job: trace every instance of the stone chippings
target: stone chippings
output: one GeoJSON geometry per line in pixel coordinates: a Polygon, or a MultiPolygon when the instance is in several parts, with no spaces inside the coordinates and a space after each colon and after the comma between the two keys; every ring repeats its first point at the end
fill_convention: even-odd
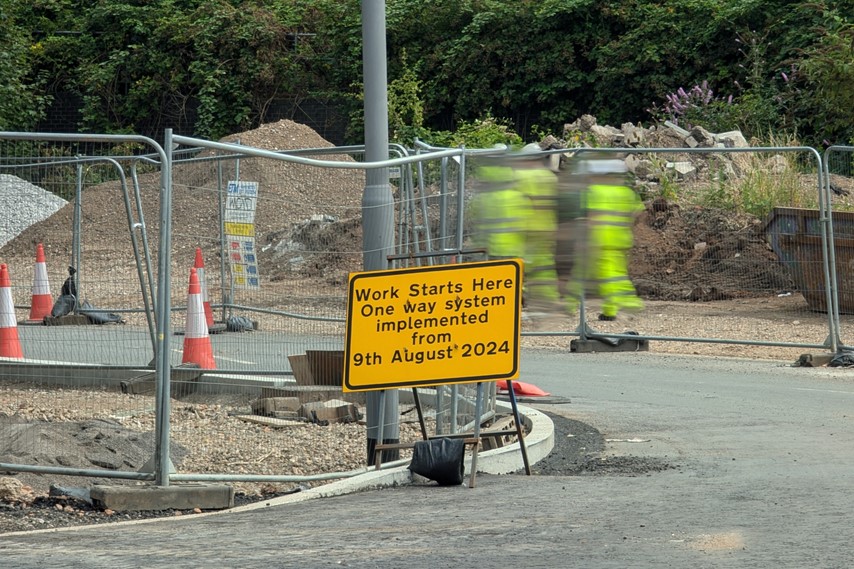
{"type": "Polygon", "coordinates": [[[29,226],[47,218],[66,205],[67,201],[51,193],[16,176],[7,174],[0,174],[0,221],[0,248],[29,226]]]}

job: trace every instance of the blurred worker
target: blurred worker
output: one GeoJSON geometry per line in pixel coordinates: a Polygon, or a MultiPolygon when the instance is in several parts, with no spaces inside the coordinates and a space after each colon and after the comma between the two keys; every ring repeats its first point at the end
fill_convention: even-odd
{"type": "Polygon", "coordinates": [[[603,301],[599,320],[614,321],[619,309],[638,310],[643,308],[643,302],[638,296],[628,274],[628,254],[633,245],[633,228],[635,217],[644,208],[636,192],[626,185],[626,165],[622,159],[589,159],[584,161],[584,169],[589,181],[586,196],[586,212],[589,231],[590,260],[589,275],[603,301]]]}
{"type": "Polygon", "coordinates": [[[555,243],[555,263],[559,286],[567,312],[573,313],[577,309],[580,298],[580,281],[585,273],[586,229],[582,199],[586,189],[586,178],[580,168],[581,161],[576,158],[565,157],[558,173],[558,188],[556,205],[557,217],[557,231],[555,243]]]}
{"type": "Polygon", "coordinates": [[[557,231],[557,209],[556,205],[558,180],[556,174],[545,164],[548,157],[535,142],[525,146],[512,161],[519,190],[530,200],[526,214],[525,233],[525,287],[528,300],[527,305],[533,311],[560,312],[558,284],[555,262],[555,242],[557,231]]]}
{"type": "Polygon", "coordinates": [[[513,170],[507,163],[506,157],[503,155],[483,157],[482,166],[477,169],[477,178],[476,193],[473,201],[472,214],[475,223],[474,240],[478,246],[486,248],[489,259],[524,258],[525,246],[525,227],[528,199],[519,191],[513,170]]]}

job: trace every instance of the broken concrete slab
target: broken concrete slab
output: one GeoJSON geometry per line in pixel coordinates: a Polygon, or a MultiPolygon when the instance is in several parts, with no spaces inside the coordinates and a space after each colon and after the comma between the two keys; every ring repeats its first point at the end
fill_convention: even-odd
{"type": "Polygon", "coordinates": [[[723,143],[726,148],[738,148],[749,147],[749,144],[741,132],[736,130],[737,131],[730,131],[722,133],[718,133],[714,135],[715,142],[723,143]]]}
{"type": "Polygon", "coordinates": [[[716,142],[714,136],[707,130],[699,126],[695,126],[690,131],[690,135],[685,140],[687,145],[692,148],[696,148],[713,147],[716,142]]]}
{"type": "Polygon", "coordinates": [[[642,146],[645,140],[645,129],[638,127],[632,123],[623,123],[621,126],[621,130],[624,135],[624,143],[628,146],[635,147],[642,146]]]}
{"type": "Polygon", "coordinates": [[[260,399],[252,402],[251,405],[252,412],[256,414],[275,417],[279,414],[292,414],[296,416],[301,404],[299,397],[269,397],[260,399]]]}
{"type": "Polygon", "coordinates": [[[611,126],[592,125],[589,130],[589,131],[596,139],[600,144],[607,144],[611,146],[622,146],[625,138],[625,135],[619,130],[611,126]]]}
{"type": "Polygon", "coordinates": [[[566,139],[568,133],[579,132],[589,132],[591,128],[597,124],[597,120],[593,115],[585,114],[575,121],[564,125],[564,136],[566,139]]]}
{"type": "Polygon", "coordinates": [[[664,122],[664,125],[672,130],[684,138],[687,138],[690,134],[690,132],[680,127],[674,123],[668,120],[664,122]]]}
{"type": "Polygon", "coordinates": [[[335,400],[305,403],[300,408],[299,415],[307,419],[316,422],[327,422],[331,423],[342,422],[357,422],[360,418],[360,414],[357,407],[353,404],[343,400],[335,400]]]}
{"type": "Polygon", "coordinates": [[[631,154],[626,157],[625,161],[628,171],[635,175],[638,178],[645,180],[657,179],[657,170],[652,160],[647,159],[634,154],[631,154]]]}
{"type": "Polygon", "coordinates": [[[691,162],[685,161],[678,162],[668,162],[665,167],[667,170],[671,170],[675,172],[678,179],[691,179],[696,173],[696,167],[691,162]]]}

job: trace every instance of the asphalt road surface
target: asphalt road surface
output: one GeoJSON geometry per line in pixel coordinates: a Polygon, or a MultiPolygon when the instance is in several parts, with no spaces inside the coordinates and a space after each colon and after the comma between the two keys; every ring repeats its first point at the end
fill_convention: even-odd
{"type": "Polygon", "coordinates": [[[405,486],[246,512],[52,533],[0,536],[1,566],[18,568],[229,567],[327,567],[436,569],[441,567],[610,568],[645,567],[710,568],[844,568],[851,566],[854,450],[854,370],[843,368],[793,368],[782,362],[676,357],[643,353],[583,354],[524,351],[521,378],[556,395],[533,406],[586,423],[604,435],[603,463],[623,458],[627,464],[652,460],[673,466],[662,470],[610,470],[570,476],[478,475],[476,487],[405,486]]]}

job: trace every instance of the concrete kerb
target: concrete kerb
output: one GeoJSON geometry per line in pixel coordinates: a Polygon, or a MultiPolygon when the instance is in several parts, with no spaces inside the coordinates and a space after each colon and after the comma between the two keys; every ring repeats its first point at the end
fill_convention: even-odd
{"type": "MultiPolygon", "coordinates": [[[[212,513],[217,514],[245,511],[301,502],[319,498],[338,496],[363,491],[398,486],[413,483],[413,478],[407,464],[377,471],[376,470],[297,493],[212,513]]],[[[525,438],[526,448],[529,464],[534,464],[549,454],[554,446],[554,425],[549,417],[536,409],[519,405],[519,412],[525,422],[528,434],[525,438]]],[[[505,474],[518,471],[525,468],[520,446],[517,442],[506,446],[478,453],[478,473],[505,474]]],[[[510,405],[500,402],[496,406],[497,411],[508,412],[512,411],[510,405]]],[[[465,461],[465,473],[471,475],[471,455],[467,455],[465,461]]]]}

